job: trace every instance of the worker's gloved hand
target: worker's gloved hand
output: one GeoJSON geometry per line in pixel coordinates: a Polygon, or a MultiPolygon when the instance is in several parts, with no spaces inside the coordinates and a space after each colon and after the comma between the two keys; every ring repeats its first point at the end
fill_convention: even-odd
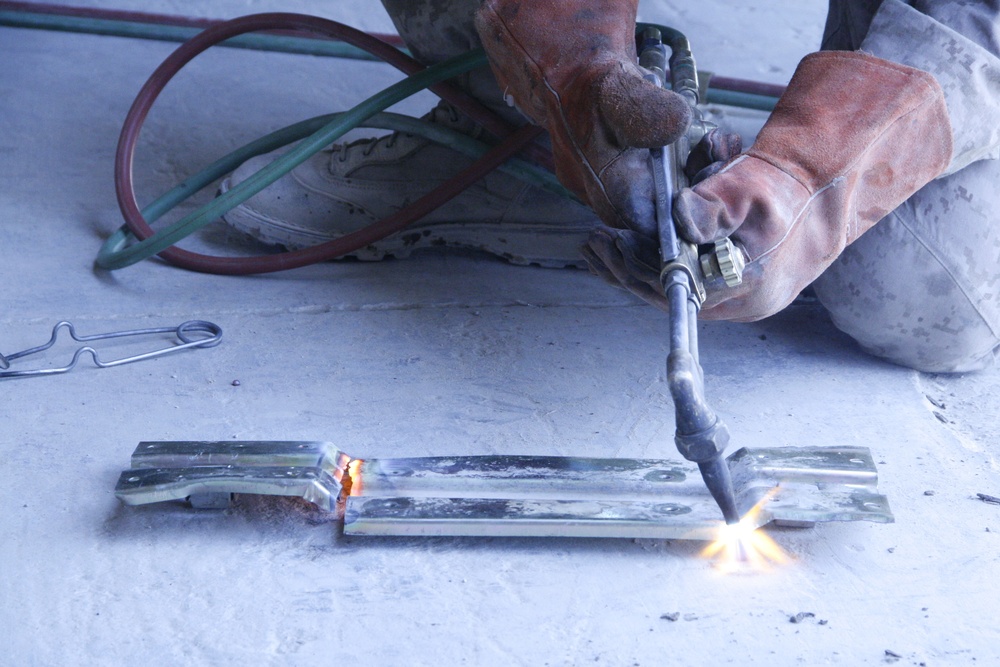
{"type": "MultiPolygon", "coordinates": [[[[952,154],[952,133],[942,90],[931,74],[858,52],[821,52],[804,58],[781,100],[749,151],[728,163],[719,172],[680,194],[675,203],[675,217],[682,237],[703,244],[729,235],[748,260],[740,287],[711,289],[701,315],[707,319],[756,320],[779,311],[828,267],[847,245],[948,167],[952,154]]],[[[652,287],[642,277],[642,264],[654,259],[632,239],[615,238],[613,245],[599,230],[589,245],[618,283],[648,299],[652,287]]]]}
{"type": "Polygon", "coordinates": [[[748,260],[740,287],[716,290],[705,303],[702,313],[705,319],[756,320],[782,310],[838,257],[845,247],[948,167],[952,156],[952,132],[943,93],[935,78],[929,73],[857,52],[821,52],[806,57],[800,64],[781,100],[750,150],[710,178],[679,195],[675,210],[680,234],[696,244],[730,236],[748,260]]]}
{"type": "MultiPolygon", "coordinates": [[[[587,243],[582,249],[583,256],[591,271],[613,285],[627,289],[650,303],[664,310],[668,310],[668,303],[660,282],[660,260],[658,236],[629,229],[619,229],[602,225],[592,231],[587,243]]],[[[739,134],[726,132],[720,129],[713,129],[694,147],[688,157],[684,172],[689,183],[696,184],[721,170],[730,159],[738,155],[742,149],[742,140],[739,134]]]]}
{"type": "Polygon", "coordinates": [[[587,202],[609,226],[631,229],[654,236],[653,191],[647,149],[673,142],[688,128],[691,111],[683,98],[644,80],[636,62],[634,30],[638,0],[561,0],[555,3],[526,0],[484,0],[476,19],[477,28],[505,98],[533,122],[546,128],[551,136],[557,176],[563,184],[587,202]]]}

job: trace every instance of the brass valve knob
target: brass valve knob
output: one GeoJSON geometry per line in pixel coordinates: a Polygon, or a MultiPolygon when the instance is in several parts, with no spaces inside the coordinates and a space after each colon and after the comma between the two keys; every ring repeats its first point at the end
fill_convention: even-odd
{"type": "Polygon", "coordinates": [[[742,252],[728,237],[714,241],[714,246],[711,251],[700,256],[699,260],[705,280],[709,282],[721,277],[730,288],[742,284],[742,274],[746,263],[742,252]]]}

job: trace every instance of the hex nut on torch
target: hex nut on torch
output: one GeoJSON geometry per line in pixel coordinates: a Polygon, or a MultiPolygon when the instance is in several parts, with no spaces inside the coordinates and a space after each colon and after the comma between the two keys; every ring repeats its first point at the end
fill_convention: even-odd
{"type": "Polygon", "coordinates": [[[678,450],[685,459],[698,463],[709,461],[722,455],[729,443],[730,435],[727,427],[721,420],[716,420],[712,426],[702,432],[691,434],[675,434],[675,444],[678,450]]]}
{"type": "Polygon", "coordinates": [[[699,260],[705,280],[709,282],[721,277],[730,288],[742,284],[742,274],[746,263],[742,251],[727,237],[715,241],[712,250],[700,256],[699,260]]]}

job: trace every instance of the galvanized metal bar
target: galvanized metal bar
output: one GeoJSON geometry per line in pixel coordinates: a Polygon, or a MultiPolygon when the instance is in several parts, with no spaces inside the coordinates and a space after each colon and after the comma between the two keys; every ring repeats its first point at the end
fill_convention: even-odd
{"type": "Polygon", "coordinates": [[[135,505],[174,500],[185,500],[192,496],[201,496],[199,503],[219,507],[223,497],[236,493],[301,497],[327,511],[337,511],[337,503],[343,487],[334,476],[321,468],[307,467],[202,466],[193,468],[147,468],[123,472],[116,487],[116,496],[127,504],[135,505]],[[219,502],[211,502],[212,497],[219,502]]]}
{"type": "Polygon", "coordinates": [[[163,442],[141,442],[132,455],[131,469],[122,472],[116,487],[116,495],[127,504],[133,505],[196,498],[194,504],[205,507],[225,506],[231,493],[244,493],[266,495],[298,496],[329,511],[337,511],[337,501],[342,498],[351,459],[331,443],[316,441],[167,441],[163,442]]]}
{"type": "Polygon", "coordinates": [[[674,493],[688,481],[689,467],[670,460],[607,459],[595,458],[497,455],[492,456],[422,457],[361,460],[353,470],[353,496],[379,496],[503,498],[582,498],[594,496],[623,499],[657,498],[674,493]]]}
{"type": "MultiPolygon", "coordinates": [[[[721,525],[716,504],[700,480],[694,464],[670,460],[616,459],[538,456],[473,456],[355,459],[326,442],[143,442],[135,449],[131,468],[123,472],[115,492],[127,505],[187,499],[202,507],[218,507],[234,493],[298,496],[343,516],[345,533],[359,535],[396,535],[630,537],[713,540],[721,525]]],[[[878,491],[875,464],[867,448],[742,448],[725,460],[734,482],[740,514],[748,528],[776,522],[804,527],[822,521],[893,521],[887,501],[878,491]]]]}
{"type": "Polygon", "coordinates": [[[338,480],[343,474],[351,458],[331,443],[323,441],[269,441],[141,441],[131,456],[131,468],[182,468],[204,466],[222,466],[229,465],[273,467],[279,466],[321,467],[337,472],[338,480]]]}
{"type": "MultiPolygon", "coordinates": [[[[716,506],[690,464],[669,465],[664,461],[582,459],[545,457],[461,457],[441,459],[388,459],[364,462],[357,470],[352,495],[346,499],[345,530],[346,534],[371,535],[638,537],[673,539],[714,539],[721,524],[716,506]]],[[[865,448],[783,448],[752,450],[743,448],[727,459],[736,481],[738,505],[745,524],[755,528],[774,522],[804,527],[822,521],[893,521],[886,499],[877,493],[874,463],[865,448]]]]}
{"type": "Polygon", "coordinates": [[[685,502],[628,501],[593,499],[567,500],[444,498],[390,498],[354,496],[347,499],[344,533],[358,535],[572,537],[662,538],[710,540],[718,536],[719,526],[718,511],[709,497],[709,504],[692,498],[685,502]]]}

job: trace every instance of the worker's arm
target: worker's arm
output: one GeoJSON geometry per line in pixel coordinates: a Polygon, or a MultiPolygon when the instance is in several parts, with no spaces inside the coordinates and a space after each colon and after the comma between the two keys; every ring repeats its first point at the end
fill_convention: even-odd
{"type": "Polygon", "coordinates": [[[933,75],[943,89],[952,127],[953,153],[944,175],[955,173],[975,161],[1000,159],[1000,7],[997,2],[964,2],[960,0],[942,0],[911,2],[900,0],[882,0],[858,49],[878,57],[925,71],[933,75]]]}
{"type": "MultiPolygon", "coordinates": [[[[712,293],[703,316],[719,319],[756,319],[779,309],[831,263],[844,247],[927,180],[956,172],[976,160],[1000,158],[1000,30],[995,3],[907,3],[900,0],[883,0],[860,35],[853,36],[859,25],[848,16],[831,15],[827,28],[832,43],[853,45],[866,55],[814,60],[796,74],[793,87],[749,155],[720,175],[681,195],[678,207],[682,233],[695,241],[730,233],[753,259],[742,287],[712,293]],[[797,202],[788,194],[805,187],[797,202]]],[[[652,241],[619,230],[605,229],[594,232],[586,254],[601,275],[653,301],[659,276],[643,260],[655,246],[652,241]]]]}
{"type": "Polygon", "coordinates": [[[588,203],[608,225],[631,229],[653,237],[656,233],[648,149],[674,142],[690,123],[690,110],[683,98],[644,79],[636,63],[634,30],[638,0],[562,0],[558,2],[539,2],[532,0],[484,0],[476,20],[477,28],[505,98],[535,123],[549,130],[558,177],[562,183],[588,203]]]}
{"type": "MultiPolygon", "coordinates": [[[[698,244],[729,236],[747,259],[741,286],[711,291],[701,313],[707,319],[751,320],[763,318],[787,306],[801,290],[822,273],[847,245],[947,168],[952,158],[952,134],[942,89],[931,74],[858,52],[827,51],[807,56],[796,70],[787,90],[750,150],[729,162],[718,173],[678,195],[674,213],[681,235],[698,244]]],[[[649,240],[610,230],[598,230],[591,239],[589,256],[598,271],[645,297],[635,284],[649,285],[657,280],[642,259],[649,254],[649,240]]]]}
{"type": "MultiPolygon", "coordinates": [[[[952,131],[944,95],[935,77],[928,72],[863,53],[824,52],[804,58],[781,101],[750,150],[729,162],[722,170],[678,196],[675,209],[681,235],[698,244],[730,235],[748,261],[742,286],[711,291],[701,313],[705,318],[747,320],[763,318],[784,307],[828,266],[848,244],[952,163],[952,131]]],[[[560,179],[592,205],[609,227],[595,231],[585,255],[595,272],[655,303],[662,303],[654,229],[648,228],[652,198],[646,152],[634,149],[672,141],[687,122],[687,109],[674,95],[646,84],[634,64],[633,29],[636,0],[579,0],[557,3],[486,0],[479,16],[478,28],[502,88],[524,114],[550,131],[560,179]]]]}

